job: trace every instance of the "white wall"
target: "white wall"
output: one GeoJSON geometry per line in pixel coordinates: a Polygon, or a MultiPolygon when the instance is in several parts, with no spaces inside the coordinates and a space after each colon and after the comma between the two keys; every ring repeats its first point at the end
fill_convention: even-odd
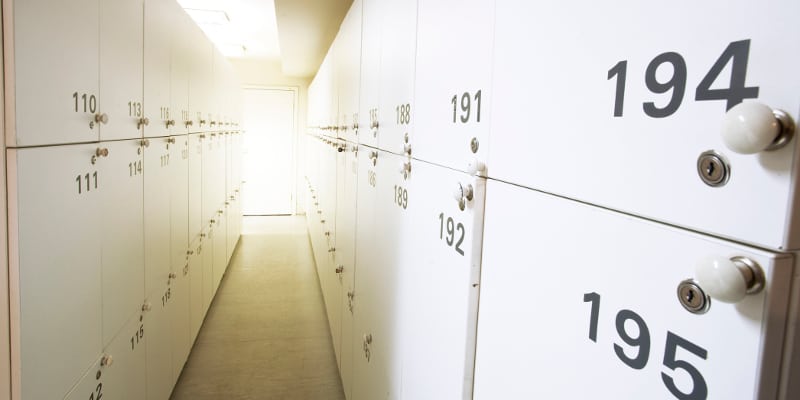
{"type": "Polygon", "coordinates": [[[308,86],[311,79],[307,78],[288,77],[283,74],[280,61],[236,59],[229,59],[236,72],[239,80],[244,87],[288,87],[297,88],[298,96],[298,103],[295,139],[295,166],[292,172],[295,180],[295,197],[296,213],[304,213],[303,207],[304,201],[303,196],[305,192],[301,187],[301,167],[305,165],[304,156],[305,152],[302,147],[304,142],[301,138],[306,129],[308,102],[308,86]]]}

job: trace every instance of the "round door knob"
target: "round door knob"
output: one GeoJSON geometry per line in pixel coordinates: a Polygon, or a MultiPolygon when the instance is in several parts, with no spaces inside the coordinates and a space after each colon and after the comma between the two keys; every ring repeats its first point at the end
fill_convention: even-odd
{"type": "Polygon", "coordinates": [[[150,121],[149,122],[149,118],[145,117],[143,117],[139,119],[138,123],[138,127],[140,128],[143,126],[148,126],[150,121]]]}
{"type": "Polygon", "coordinates": [[[170,274],[169,272],[169,278],[172,279],[178,278],[177,277],[177,275],[176,274],[171,272],[170,274]]]}
{"type": "Polygon", "coordinates": [[[724,144],[732,151],[742,154],[752,154],[767,150],[772,150],[782,147],[791,139],[794,131],[794,123],[789,115],[782,111],[773,109],[766,105],[756,102],[743,102],[731,108],[725,115],[721,130],[721,134],[724,144]]]}
{"type": "Polygon", "coordinates": [[[148,302],[142,305],[142,311],[146,312],[152,310],[152,304],[148,302]]]}
{"type": "Polygon", "coordinates": [[[166,122],[166,126],[168,127],[176,125],[175,124],[175,120],[167,120],[166,122]]]}
{"type": "Polygon", "coordinates": [[[697,283],[710,296],[719,301],[727,303],[735,303],[740,301],[748,295],[758,293],[764,286],[764,274],[760,266],[753,260],[743,257],[735,257],[729,258],[718,256],[713,256],[702,260],[695,266],[695,275],[697,283]]]}
{"type": "Polygon", "coordinates": [[[108,115],[104,113],[99,113],[95,115],[95,122],[106,124],[108,123],[108,115]]]}

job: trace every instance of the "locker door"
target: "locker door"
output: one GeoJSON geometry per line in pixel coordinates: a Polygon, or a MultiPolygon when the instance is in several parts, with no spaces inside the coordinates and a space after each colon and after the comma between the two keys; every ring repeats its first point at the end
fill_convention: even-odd
{"type": "Polygon", "coordinates": [[[401,272],[407,265],[407,254],[400,250],[405,245],[403,232],[410,224],[409,216],[404,216],[393,200],[394,186],[403,179],[397,171],[403,157],[381,151],[371,151],[360,148],[359,158],[357,228],[356,235],[356,287],[354,313],[354,375],[353,399],[400,398],[402,352],[398,330],[401,316],[402,291],[400,285],[402,281],[401,272]]]}
{"type": "Polygon", "coordinates": [[[171,374],[172,380],[170,384],[171,389],[175,385],[188,358],[192,344],[191,338],[190,307],[190,291],[191,285],[190,281],[188,260],[184,262],[184,267],[173,272],[175,275],[171,282],[171,304],[168,311],[171,324],[172,371],[171,374]]]}
{"type": "Polygon", "coordinates": [[[226,235],[227,231],[226,224],[227,215],[221,210],[213,219],[213,249],[214,256],[213,265],[214,292],[216,292],[225,273],[227,268],[227,264],[226,235]]]}
{"type": "Polygon", "coordinates": [[[101,199],[110,182],[98,162],[92,164],[98,146],[89,144],[8,150],[10,257],[11,282],[19,281],[18,298],[12,297],[12,320],[19,320],[19,331],[12,331],[12,337],[20,352],[21,395],[25,398],[58,398],[68,391],[96,360],[102,349],[102,305],[101,250],[101,199]],[[64,234],[72,230],[81,234],[64,234]]]}
{"type": "Polygon", "coordinates": [[[170,163],[171,153],[166,137],[149,139],[150,145],[144,149],[144,191],[145,267],[145,293],[151,293],[155,290],[159,290],[167,282],[171,263],[171,250],[170,246],[171,236],[171,216],[170,189],[172,182],[170,163]]]}
{"type": "MultiPolygon", "coordinates": [[[[795,198],[791,183],[797,179],[794,164],[798,140],[778,150],[738,155],[723,142],[721,133],[727,110],[740,102],[757,102],[791,113],[796,121],[800,103],[796,53],[782,51],[784,38],[800,36],[791,16],[800,12],[800,3],[780,1],[743,5],[720,1],[698,3],[683,1],[657,13],[635,1],[621,2],[612,13],[602,3],[587,1],[559,2],[557,6],[542,3],[497,0],[492,113],[493,133],[487,169],[490,177],[698,230],[772,248],[799,248],[800,241],[793,214],[795,198]],[[782,10],[775,18],[757,12],[764,7],[782,10]],[[707,16],[725,9],[725,17],[709,20],[707,16]],[[753,209],[758,213],[741,213],[753,209]]],[[[749,118],[732,109],[727,121],[749,118]]],[[[767,118],[775,121],[766,107],[767,118]]]]}
{"type": "Polygon", "coordinates": [[[188,217],[189,235],[190,241],[199,240],[202,229],[201,216],[202,182],[202,141],[199,134],[192,134],[188,136],[189,149],[188,160],[188,217]]]}
{"type": "Polygon", "coordinates": [[[100,5],[100,56],[99,60],[100,94],[102,111],[108,115],[108,123],[100,128],[100,140],[128,139],[142,137],[142,125],[146,122],[142,103],[143,89],[143,32],[144,0],[101,0],[100,5]]]}
{"type": "Polygon", "coordinates": [[[335,265],[341,287],[341,329],[339,369],[346,398],[352,398],[353,370],[354,346],[354,333],[352,303],[355,290],[356,223],[358,170],[358,160],[356,154],[356,146],[352,143],[347,143],[347,147],[343,153],[339,153],[342,162],[337,170],[340,181],[337,192],[336,259],[335,265]]]}
{"type": "MultiPolygon", "coordinates": [[[[105,378],[106,366],[102,364],[108,360],[103,356],[98,356],[91,367],[83,375],[74,387],[63,398],[66,400],[83,400],[87,399],[94,400],[101,398],[105,393],[105,386],[106,380],[105,378]]],[[[62,397],[60,392],[56,398],[62,397]]]]}
{"type": "Polygon", "coordinates": [[[103,343],[107,344],[125,324],[129,315],[140,308],[145,294],[143,207],[143,160],[142,152],[144,147],[138,139],[134,140],[101,143],[108,155],[98,160],[104,189],[101,193],[102,221],[102,255],[103,309],[103,343]]]}
{"type": "Polygon", "coordinates": [[[475,380],[475,399],[518,398],[672,398],[689,399],[776,398],[793,261],[790,255],[771,253],[491,180],[488,185],[475,380]],[[732,305],[711,297],[707,313],[702,313],[703,290],[712,295],[715,287],[695,272],[712,266],[705,258],[718,256],[724,261],[737,256],[746,257],[759,265],[764,275],[765,288],[732,305]],[[679,285],[690,277],[700,289],[679,290],[679,285]],[[697,314],[687,311],[680,300],[701,311],[697,314]]]}
{"type": "Polygon", "coordinates": [[[177,40],[173,34],[175,19],[175,12],[172,0],[144,0],[144,82],[144,103],[143,116],[149,119],[149,124],[144,127],[144,137],[168,136],[171,132],[170,127],[174,126],[178,129],[177,123],[173,124],[180,114],[180,109],[171,109],[172,102],[170,97],[172,76],[171,69],[172,60],[171,51],[172,41],[177,40]]]}
{"type": "Polygon", "coordinates": [[[161,287],[149,295],[146,303],[150,310],[144,315],[147,339],[146,348],[147,396],[148,400],[159,400],[168,399],[172,389],[173,380],[172,353],[172,324],[170,319],[172,305],[172,285],[165,282],[161,287]]]}
{"type": "Polygon", "coordinates": [[[415,100],[413,116],[417,134],[412,139],[413,157],[419,159],[461,170],[466,170],[474,158],[485,163],[488,146],[491,76],[494,24],[494,0],[447,1],[419,0],[417,41],[415,100]],[[441,26],[458,27],[457,29],[442,29],[441,26]]]}
{"type": "Polygon", "coordinates": [[[215,137],[210,134],[201,135],[202,148],[201,173],[202,178],[201,215],[201,222],[207,225],[216,213],[216,201],[215,196],[216,182],[215,177],[217,173],[216,168],[216,160],[217,156],[215,142],[215,137]]]}
{"type": "Polygon", "coordinates": [[[402,393],[404,398],[417,399],[472,399],[475,338],[477,320],[484,199],[486,181],[464,173],[422,162],[414,161],[409,179],[398,181],[393,198],[395,208],[405,213],[413,224],[403,231],[406,236],[401,252],[410,255],[410,259],[402,265],[402,320],[400,330],[403,353],[402,393]]]}
{"type": "Polygon", "coordinates": [[[414,114],[416,107],[414,103],[414,81],[416,46],[417,18],[417,0],[404,0],[402,1],[388,1],[384,3],[382,11],[386,17],[382,21],[381,42],[379,128],[378,145],[381,149],[399,154],[404,152],[405,138],[413,136],[414,114]]]}
{"type": "Polygon", "coordinates": [[[192,45],[190,41],[189,30],[193,22],[176,2],[168,2],[170,18],[171,36],[172,35],[170,57],[171,61],[170,78],[170,101],[172,114],[171,119],[177,122],[171,129],[175,133],[188,133],[194,123],[189,110],[189,81],[191,64],[190,59],[192,45]]]}
{"type": "Polygon", "coordinates": [[[199,239],[192,242],[189,252],[188,265],[190,285],[189,292],[190,314],[190,343],[193,344],[196,338],[203,321],[205,313],[204,311],[203,290],[203,273],[202,244],[199,239]]]}
{"type": "Polygon", "coordinates": [[[145,399],[147,391],[146,378],[146,347],[145,332],[149,333],[149,326],[145,326],[141,309],[132,314],[122,330],[104,350],[104,355],[110,357],[111,363],[104,367],[103,377],[103,397],[118,399],[137,400],[145,399]]]}
{"type": "Polygon", "coordinates": [[[169,146],[169,171],[170,177],[169,181],[170,195],[170,228],[171,236],[170,243],[171,259],[170,263],[172,272],[176,272],[182,269],[185,264],[187,252],[189,248],[188,212],[189,196],[188,180],[189,176],[189,140],[187,135],[171,136],[169,146]]]}
{"type": "Polygon", "coordinates": [[[337,39],[338,43],[335,54],[336,64],[336,74],[339,85],[339,136],[351,142],[356,142],[358,138],[359,85],[361,53],[362,0],[356,0],[352,4],[341,25],[337,39]]]}
{"type": "Polygon", "coordinates": [[[99,0],[80,0],[72,2],[56,2],[47,0],[14,1],[13,8],[13,50],[13,63],[8,63],[6,72],[14,79],[13,86],[16,111],[11,116],[15,129],[8,132],[8,145],[24,146],[94,141],[99,139],[99,131],[95,119],[95,114],[107,113],[99,95],[99,0]],[[58,34],[42,34],[53,31],[58,34]]]}
{"type": "Polygon", "coordinates": [[[378,137],[382,127],[380,124],[383,120],[379,114],[381,58],[381,31],[384,2],[380,0],[363,0],[361,43],[360,89],[359,104],[359,132],[358,137],[359,143],[374,147],[378,147],[378,137]]]}
{"type": "Polygon", "coordinates": [[[189,81],[189,110],[194,122],[189,128],[189,132],[206,132],[210,130],[209,119],[210,95],[210,90],[208,86],[212,79],[212,46],[208,41],[200,28],[193,24],[188,29],[190,40],[192,47],[189,81]]]}
{"type": "Polygon", "coordinates": [[[203,239],[200,246],[200,252],[202,260],[202,294],[203,316],[205,316],[213,299],[216,289],[213,272],[214,249],[213,242],[213,237],[214,233],[211,227],[207,226],[201,236],[203,239]]]}

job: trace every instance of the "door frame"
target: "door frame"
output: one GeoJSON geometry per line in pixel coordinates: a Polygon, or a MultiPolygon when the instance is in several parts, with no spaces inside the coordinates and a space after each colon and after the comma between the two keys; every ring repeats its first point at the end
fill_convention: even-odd
{"type": "MultiPolygon", "coordinates": [[[[292,142],[290,169],[291,178],[290,191],[290,207],[291,215],[297,215],[297,197],[298,167],[297,162],[298,158],[299,138],[299,98],[300,90],[299,86],[285,85],[271,85],[243,84],[241,87],[243,92],[249,90],[266,90],[289,91],[293,93],[293,119],[292,142]]],[[[248,132],[242,130],[245,134],[248,132]]]]}

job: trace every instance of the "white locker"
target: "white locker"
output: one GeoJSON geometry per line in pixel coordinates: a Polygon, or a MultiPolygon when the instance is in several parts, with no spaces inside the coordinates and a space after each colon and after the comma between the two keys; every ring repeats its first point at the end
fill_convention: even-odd
{"type": "Polygon", "coordinates": [[[354,334],[352,304],[355,291],[356,241],[356,210],[358,175],[358,162],[355,144],[348,142],[342,144],[343,151],[338,154],[337,167],[336,236],[336,247],[334,267],[340,289],[338,300],[340,301],[341,329],[339,348],[339,369],[346,398],[351,398],[353,378],[354,334]]]}
{"type": "Polygon", "coordinates": [[[190,321],[190,343],[194,343],[204,319],[205,313],[203,295],[203,281],[204,275],[203,270],[202,243],[199,237],[197,240],[193,241],[188,252],[188,267],[190,284],[189,293],[190,313],[189,317],[190,321]]]}
{"type": "Polygon", "coordinates": [[[143,215],[143,152],[144,146],[139,139],[125,141],[105,142],[100,143],[101,149],[107,156],[101,157],[97,162],[103,175],[102,180],[103,189],[100,193],[100,208],[102,212],[101,230],[102,258],[102,269],[103,343],[107,344],[125,324],[129,316],[141,307],[145,292],[144,242],[143,215]]]}
{"type": "Polygon", "coordinates": [[[213,242],[213,270],[214,292],[216,292],[227,269],[227,252],[226,245],[227,239],[226,235],[227,233],[226,220],[227,216],[222,209],[213,218],[211,223],[213,224],[212,232],[213,234],[211,238],[213,242]]]}
{"type": "Polygon", "coordinates": [[[188,229],[190,242],[192,241],[199,240],[202,229],[201,209],[202,191],[203,182],[202,177],[202,158],[203,142],[200,134],[190,134],[188,137],[189,148],[188,161],[188,229]]]}
{"type": "Polygon", "coordinates": [[[189,132],[206,132],[211,130],[209,124],[209,111],[211,99],[211,90],[209,86],[212,79],[212,51],[213,47],[207,40],[205,35],[199,27],[193,24],[188,27],[187,31],[191,46],[191,60],[189,74],[189,109],[190,115],[194,122],[189,128],[189,132]]]}
{"type": "Polygon", "coordinates": [[[205,316],[213,299],[216,289],[214,281],[213,268],[214,255],[213,236],[212,228],[207,226],[201,235],[202,241],[199,249],[199,253],[201,257],[202,285],[202,315],[205,316]]]}
{"type": "Polygon", "coordinates": [[[169,189],[174,182],[170,165],[171,152],[166,138],[146,139],[151,143],[144,150],[143,178],[144,182],[144,237],[145,283],[144,292],[140,298],[144,298],[144,293],[150,293],[160,288],[167,282],[171,264],[171,224],[172,212],[170,198],[171,194],[169,189]]]}
{"type": "Polygon", "coordinates": [[[170,387],[174,387],[188,358],[192,347],[190,314],[191,310],[190,305],[190,291],[191,287],[188,260],[181,269],[172,272],[176,275],[171,281],[170,287],[171,291],[171,304],[168,310],[168,318],[171,323],[171,336],[172,370],[170,375],[172,379],[170,387]]]}
{"type": "Polygon", "coordinates": [[[405,158],[386,152],[360,147],[357,200],[356,257],[354,315],[354,368],[353,399],[401,398],[401,376],[403,352],[399,330],[402,317],[403,271],[408,265],[410,255],[401,250],[408,244],[404,241],[412,235],[404,233],[412,228],[412,218],[394,203],[394,187],[404,180],[398,170],[405,158]]]}
{"type": "MultiPolygon", "coordinates": [[[[143,106],[143,36],[144,0],[99,0],[100,14],[99,46],[100,50],[99,66],[100,96],[102,103],[102,112],[107,114],[109,120],[100,130],[100,140],[132,139],[142,136],[142,128],[146,122],[143,106]]],[[[83,55],[73,54],[72,57],[79,57],[83,55]]]]}
{"type": "Polygon", "coordinates": [[[356,0],[352,4],[342,23],[336,39],[336,45],[334,54],[335,64],[335,78],[338,82],[338,116],[339,125],[338,136],[352,142],[357,142],[358,135],[359,89],[361,54],[362,0],[356,0]]]}
{"type": "Polygon", "coordinates": [[[402,345],[402,396],[409,399],[472,399],[475,339],[478,311],[484,203],[486,180],[458,171],[414,160],[408,179],[397,179],[393,192],[393,207],[407,214],[406,221],[414,221],[405,229],[401,229],[405,236],[401,252],[411,255],[402,265],[402,316],[399,328],[402,345]]]}
{"type": "Polygon", "coordinates": [[[191,50],[192,46],[189,34],[193,22],[187,14],[181,9],[179,4],[170,1],[169,7],[172,8],[170,24],[172,39],[170,57],[170,89],[171,119],[176,123],[170,128],[173,133],[188,133],[195,123],[189,109],[189,83],[191,67],[191,50]]]}
{"type": "Polygon", "coordinates": [[[384,0],[362,0],[362,22],[361,41],[360,86],[358,120],[359,130],[358,137],[359,143],[374,147],[378,147],[378,138],[382,128],[380,124],[381,120],[379,113],[380,88],[381,50],[381,31],[383,15],[384,0]]]}
{"type": "Polygon", "coordinates": [[[778,398],[777,390],[781,376],[780,369],[794,261],[792,255],[768,252],[491,180],[487,190],[485,228],[475,378],[475,399],[517,398],[668,398],[691,399],[778,398]],[[707,312],[693,313],[683,307],[680,297],[697,310],[703,310],[704,291],[713,295],[711,280],[704,281],[694,270],[712,266],[703,261],[708,256],[745,257],[760,265],[764,279],[764,288],[733,305],[711,298],[707,312]],[[699,289],[679,290],[682,281],[696,278],[699,289]]]}
{"type": "Polygon", "coordinates": [[[495,0],[444,1],[438,0],[418,0],[418,13],[415,94],[413,117],[417,133],[411,140],[412,154],[414,158],[465,171],[469,171],[469,165],[476,160],[485,163],[488,152],[490,119],[491,82],[495,0]]]}
{"type": "Polygon", "coordinates": [[[189,188],[189,140],[187,135],[168,137],[168,160],[170,176],[169,180],[170,210],[170,268],[172,272],[177,272],[184,267],[189,247],[189,224],[188,220],[189,188]]]}
{"type": "Polygon", "coordinates": [[[144,39],[143,44],[144,86],[143,117],[148,119],[148,125],[144,127],[143,133],[145,137],[153,137],[166,136],[172,133],[172,127],[179,131],[182,126],[178,126],[176,120],[180,114],[178,109],[172,109],[171,92],[173,75],[171,68],[173,60],[172,53],[172,42],[180,40],[180,31],[176,33],[176,19],[177,12],[174,8],[175,0],[144,0],[144,39]]]}
{"type": "Polygon", "coordinates": [[[378,148],[398,154],[404,153],[406,144],[414,134],[413,129],[415,122],[414,85],[417,24],[417,0],[392,0],[383,2],[381,12],[385,13],[381,23],[380,97],[379,108],[379,129],[378,148]]]}
{"type": "Polygon", "coordinates": [[[102,215],[101,200],[109,182],[96,156],[97,146],[86,144],[9,150],[7,160],[9,204],[9,254],[11,305],[12,329],[12,369],[18,369],[20,382],[16,392],[25,398],[57,398],[67,392],[97,359],[102,349],[102,334],[101,219],[102,215]],[[80,231],[80,235],[68,234],[72,230],[80,231]]]}
{"type": "Polygon", "coordinates": [[[103,99],[99,98],[99,0],[80,0],[68,2],[56,2],[48,0],[4,1],[4,47],[7,60],[5,65],[6,89],[13,92],[12,103],[6,105],[12,110],[6,114],[8,126],[13,128],[6,131],[6,142],[9,147],[97,141],[99,137],[99,131],[95,117],[105,113],[103,99]],[[57,35],[45,34],[58,31],[57,35]]]}
{"type": "Polygon", "coordinates": [[[172,341],[173,337],[172,332],[171,310],[173,306],[172,288],[170,283],[164,282],[160,288],[149,294],[145,304],[148,310],[144,315],[147,339],[146,344],[147,400],[164,400],[169,398],[173,385],[173,369],[172,360],[173,354],[172,341]]]}
{"type": "MultiPolygon", "coordinates": [[[[793,183],[798,177],[795,159],[797,140],[778,150],[739,155],[723,143],[721,133],[727,110],[739,102],[759,102],[791,114],[796,121],[800,102],[795,53],[785,51],[786,38],[800,35],[792,16],[800,12],[800,3],[776,0],[757,4],[679,1],[656,13],[638,1],[623,1],[610,10],[604,2],[568,1],[552,4],[507,0],[497,0],[495,37],[491,143],[487,171],[491,177],[696,230],[776,249],[796,249],[800,246],[793,183]],[[779,15],[762,14],[763,9],[781,10],[779,15]]],[[[729,119],[751,118],[732,109],[729,119]]],[[[762,126],[752,131],[765,133],[762,126]]]]}
{"type": "MultiPolygon", "coordinates": [[[[137,310],[137,312],[133,313],[124,327],[108,346],[104,350],[104,357],[107,357],[107,365],[103,368],[102,377],[102,393],[103,397],[116,399],[135,400],[145,399],[147,391],[146,376],[146,345],[145,333],[149,333],[149,325],[145,326],[141,310],[137,310]]],[[[98,398],[95,386],[95,399],[98,398]]]]}

